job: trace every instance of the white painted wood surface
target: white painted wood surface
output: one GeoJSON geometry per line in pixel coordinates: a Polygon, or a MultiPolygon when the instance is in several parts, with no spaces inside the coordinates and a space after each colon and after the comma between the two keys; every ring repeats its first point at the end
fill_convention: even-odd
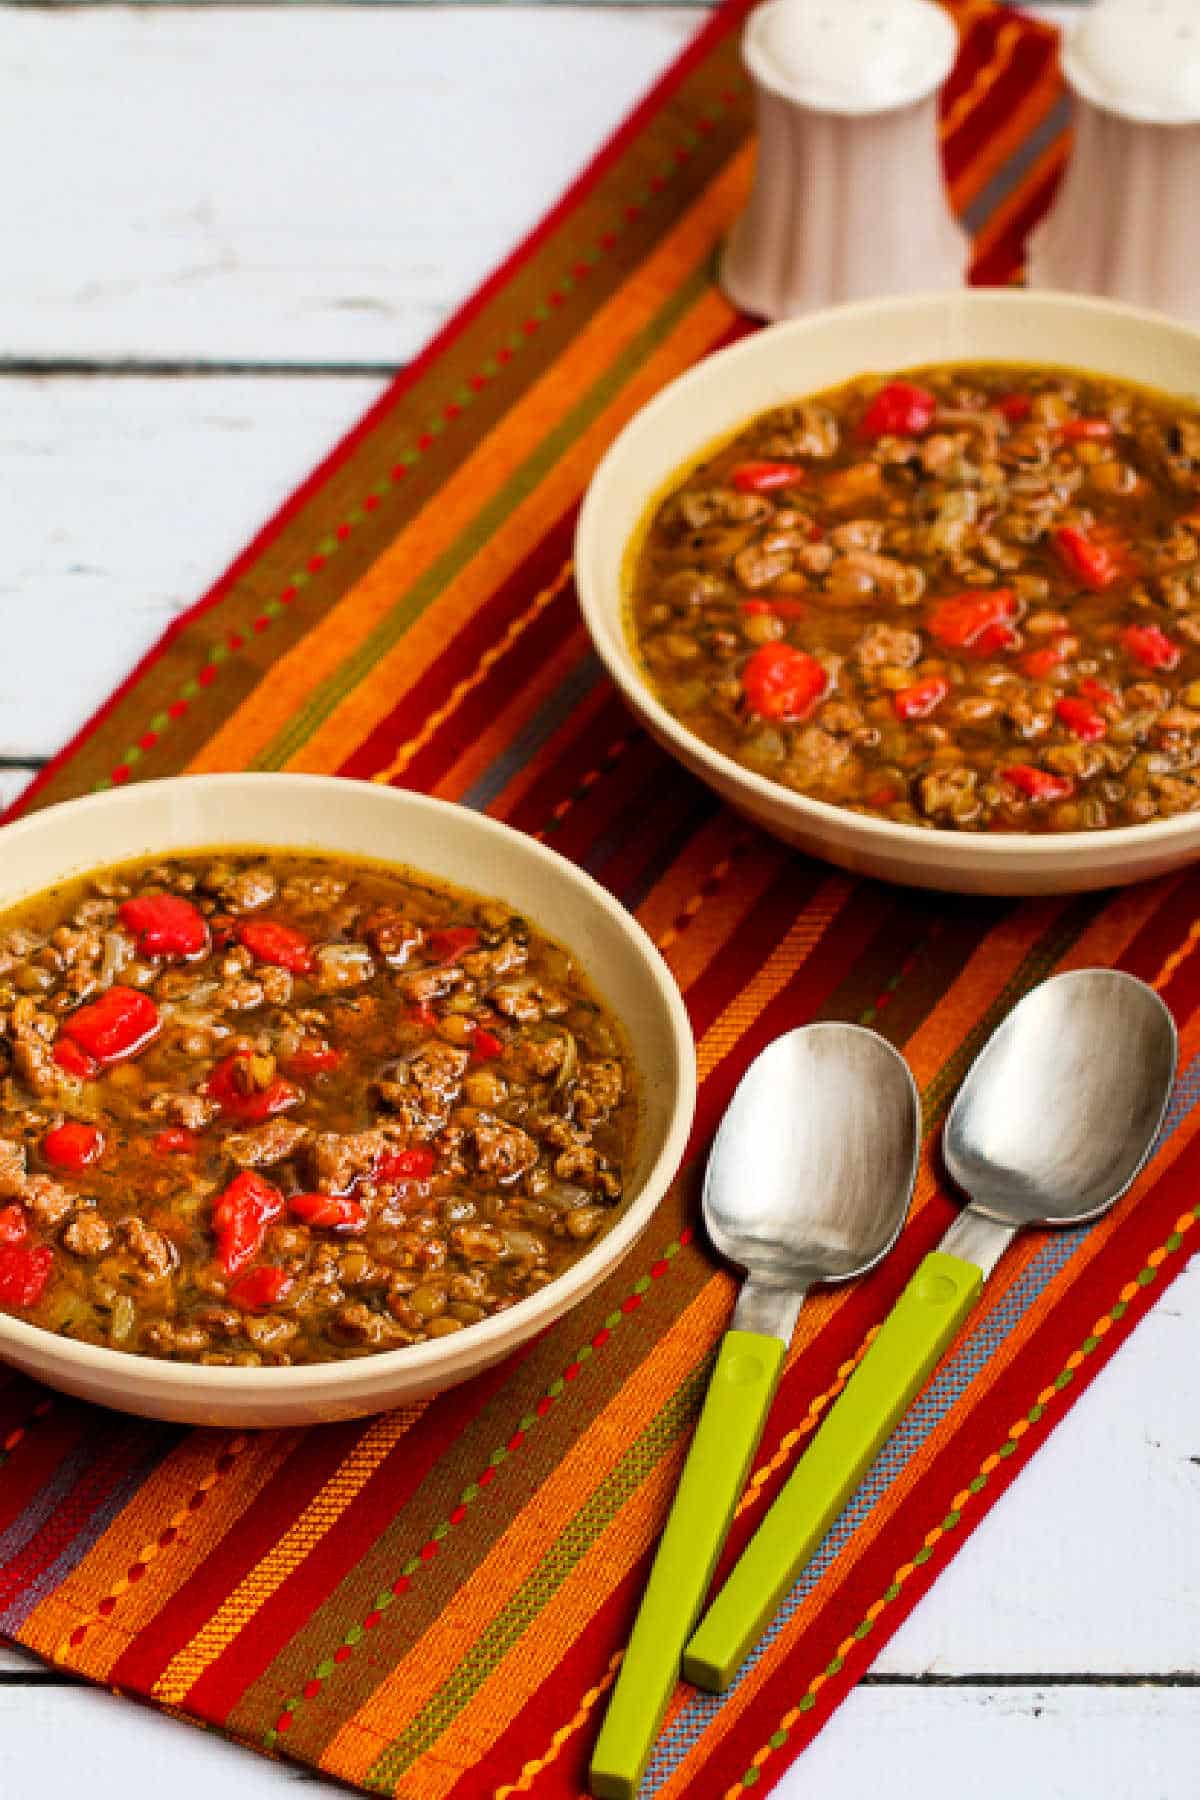
{"type": "MultiPolygon", "coordinates": [[[[197,596],[377,390],[380,368],[401,362],[530,223],[683,40],[698,14],[688,8],[535,7],[269,8],[18,10],[0,3],[0,183],[6,218],[0,285],[0,798],[21,784],[20,763],[50,755],[177,610],[197,596]],[[173,373],[170,365],[247,365],[238,375],[173,373]],[[113,373],[126,363],[163,367],[152,377],[113,373]],[[87,372],[33,377],[29,364],[87,372]],[[261,373],[260,364],[297,365],[295,375],[261,373]]],[[[1200,1666],[1200,1264],[1173,1288],[880,1657],[875,1672],[897,1686],[861,1686],[780,1791],[856,1800],[889,1785],[937,1799],[1191,1800],[1200,1729],[1195,1683],[1200,1666]]],[[[282,1795],[294,1774],[130,1704],[43,1676],[23,1653],[0,1649],[0,1796],[66,1794],[85,1755],[90,1800],[147,1800],[168,1781],[177,1800],[282,1795]]]]}

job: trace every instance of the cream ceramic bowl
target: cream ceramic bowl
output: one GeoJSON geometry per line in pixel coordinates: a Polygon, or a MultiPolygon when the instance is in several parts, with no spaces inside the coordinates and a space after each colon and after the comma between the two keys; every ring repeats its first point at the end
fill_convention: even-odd
{"type": "Polygon", "coordinates": [[[617,437],[593,477],[580,515],[576,544],[576,579],[583,615],[597,651],[631,708],[658,742],[734,807],[789,844],[857,872],[921,887],[999,895],[1048,894],[1123,884],[1173,870],[1200,855],[1200,813],[1118,830],[1038,836],[931,831],[861,815],[798,794],[744,768],[691,733],[657,702],[626,627],[626,572],[652,500],[679,474],[758,413],[866,373],[962,359],[1069,365],[1147,384],[1185,397],[1200,395],[1200,332],[1158,315],[1076,296],[1008,290],[965,291],[873,301],[823,311],[768,329],[712,356],[658,394],[617,437]]]}
{"type": "Polygon", "coordinates": [[[202,776],[147,783],[52,808],[0,829],[0,908],[89,868],[142,856],[242,845],[340,852],[405,865],[467,890],[503,899],[576,956],[598,993],[627,1031],[639,1079],[641,1106],[632,1180],[616,1222],[588,1253],[539,1293],[454,1336],[344,1362],[277,1368],[223,1368],[167,1362],[76,1342],[0,1313],[0,1359],[63,1391],[103,1405],[167,1420],[236,1427],[295,1426],[354,1417],[415,1400],[459,1383],[495,1363],[582,1299],[614,1268],[644,1230],[681,1160],[694,1109],[695,1061],[691,1031],[678,989],[659,952],[635,921],[594,880],[517,831],[463,808],[407,792],[334,778],[267,774],[202,776]]]}

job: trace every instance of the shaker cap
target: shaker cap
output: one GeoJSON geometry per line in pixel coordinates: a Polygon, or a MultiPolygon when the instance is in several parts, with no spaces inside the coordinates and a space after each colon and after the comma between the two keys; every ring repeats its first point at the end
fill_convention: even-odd
{"type": "Polygon", "coordinates": [[[1195,0],[1108,0],[1087,13],[1066,39],[1062,53],[1062,68],[1071,88],[1098,107],[1141,122],[1168,125],[1200,123],[1200,4],[1195,0]]]}
{"type": "Polygon", "coordinates": [[[750,73],[758,83],[785,98],[817,110],[843,114],[863,114],[899,108],[926,97],[946,80],[957,53],[957,33],[946,11],[933,0],[769,0],[749,16],[742,51],[750,73]]]}

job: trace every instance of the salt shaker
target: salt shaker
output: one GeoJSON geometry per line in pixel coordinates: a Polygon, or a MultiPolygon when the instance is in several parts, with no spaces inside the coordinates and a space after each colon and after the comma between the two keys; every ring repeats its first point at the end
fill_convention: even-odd
{"type": "Polygon", "coordinates": [[[961,285],[967,261],[967,242],[950,213],[942,175],[937,132],[937,92],[956,59],[957,35],[948,15],[933,0],[770,0],[750,14],[743,40],[743,59],[756,91],[759,149],[752,195],[727,244],[720,265],[720,282],[736,307],[774,321],[823,305],[855,298],[961,285]]]}
{"type": "Polygon", "coordinates": [[[1200,213],[1200,0],[1109,0],[1084,17],[1064,44],[1061,67],[1075,100],[1075,133],[1071,160],[1054,208],[1030,245],[1029,278],[1036,285],[1097,294],[1155,308],[1200,324],[1200,263],[1195,242],[1200,213]]]}

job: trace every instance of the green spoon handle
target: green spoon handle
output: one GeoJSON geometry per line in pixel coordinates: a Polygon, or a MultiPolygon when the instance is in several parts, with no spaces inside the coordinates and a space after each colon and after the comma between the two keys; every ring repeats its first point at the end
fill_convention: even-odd
{"type": "Polygon", "coordinates": [[[977,1297],[983,1278],[975,1264],[936,1251],[923,1260],[687,1646],[683,1667],[686,1678],[709,1691],[722,1691],[728,1686],[962,1322],[977,1297]]]}
{"type": "Polygon", "coordinates": [[[777,1337],[731,1329],[723,1339],[701,1415],[590,1766],[589,1789],[602,1800],[632,1800],[678,1677],[681,1652],[703,1603],[776,1387],[787,1346],[777,1337]]]}

